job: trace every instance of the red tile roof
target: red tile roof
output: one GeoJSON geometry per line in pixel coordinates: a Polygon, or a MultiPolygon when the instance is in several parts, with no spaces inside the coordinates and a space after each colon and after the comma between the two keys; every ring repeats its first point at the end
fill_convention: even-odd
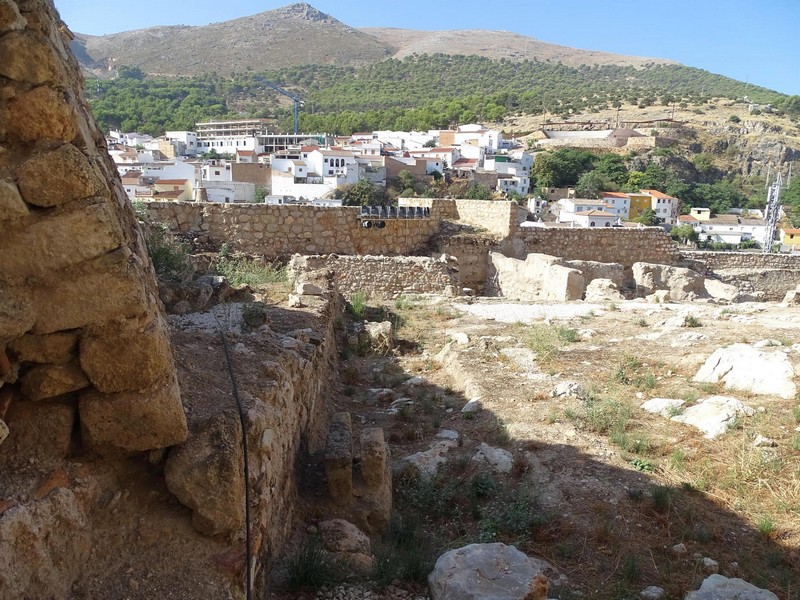
{"type": "Polygon", "coordinates": [[[184,185],[188,183],[188,179],[159,179],[154,183],[165,185],[184,185]]]}
{"type": "Polygon", "coordinates": [[[245,156],[251,156],[255,155],[255,151],[251,150],[238,150],[238,148],[236,152],[238,155],[245,156]]]}
{"type": "Polygon", "coordinates": [[[575,213],[577,215],[588,216],[605,217],[614,218],[617,216],[607,212],[599,210],[591,210],[587,211],[583,211],[575,213]]]}
{"type": "Polygon", "coordinates": [[[698,219],[690,215],[681,215],[677,218],[679,222],[685,222],[689,223],[694,222],[698,222],[698,219]]]}
{"type": "Polygon", "coordinates": [[[601,196],[604,197],[625,198],[629,198],[628,194],[619,192],[602,192],[601,196]]]}
{"type": "Polygon", "coordinates": [[[800,229],[793,229],[789,228],[791,229],[782,229],[782,232],[785,234],[793,234],[795,235],[800,234],[800,229]]]}

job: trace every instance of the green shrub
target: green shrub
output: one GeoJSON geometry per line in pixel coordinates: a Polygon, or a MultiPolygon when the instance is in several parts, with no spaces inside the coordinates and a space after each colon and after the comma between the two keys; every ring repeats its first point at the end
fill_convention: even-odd
{"type": "Polygon", "coordinates": [[[159,280],[171,282],[179,282],[184,281],[191,277],[192,268],[185,245],[173,239],[166,226],[155,225],[146,229],[146,246],[156,274],[159,280]]]}
{"type": "Polygon", "coordinates": [[[359,319],[363,318],[366,308],[367,293],[361,290],[360,290],[353,293],[350,299],[350,311],[353,316],[359,319]]]}
{"type": "Polygon", "coordinates": [[[273,265],[267,265],[243,258],[229,257],[224,256],[216,265],[216,270],[227,278],[232,286],[246,285],[252,287],[256,287],[273,283],[282,283],[288,280],[287,274],[284,268],[273,265]]]}
{"type": "Polygon", "coordinates": [[[332,583],[336,580],[336,571],[332,563],[316,538],[307,538],[303,542],[296,553],[290,557],[287,566],[287,588],[294,590],[309,588],[316,589],[325,585],[332,583]]]}

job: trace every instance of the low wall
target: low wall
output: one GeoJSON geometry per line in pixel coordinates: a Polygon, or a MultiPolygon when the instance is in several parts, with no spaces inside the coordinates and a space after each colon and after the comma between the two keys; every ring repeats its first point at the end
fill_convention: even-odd
{"type": "Polygon", "coordinates": [[[457,235],[441,239],[437,250],[455,258],[458,271],[456,275],[458,288],[470,288],[480,295],[484,292],[487,277],[488,255],[497,245],[497,240],[488,236],[457,235]]]}
{"type": "Polygon", "coordinates": [[[740,252],[683,251],[682,251],[681,258],[685,261],[697,261],[711,271],[736,268],[753,269],[779,269],[792,270],[800,272],[800,254],[784,254],[740,252]]]}
{"type": "Polygon", "coordinates": [[[611,263],[619,263],[626,267],[630,267],[636,262],[644,262],[662,264],[675,264],[679,262],[680,256],[675,244],[664,230],[656,227],[630,228],[578,228],[574,229],[533,227],[531,228],[520,228],[514,236],[503,241],[499,247],[500,251],[507,256],[524,260],[529,253],[539,253],[562,257],[567,260],[587,260],[611,263]]]}
{"type": "Polygon", "coordinates": [[[763,300],[780,301],[788,291],[793,290],[800,282],[800,255],[772,254],[737,252],[681,251],[682,264],[703,274],[735,286],[741,292],[747,294],[760,294],[763,300]]]}
{"type": "Polygon", "coordinates": [[[431,219],[444,219],[457,220],[462,223],[482,228],[502,238],[514,234],[517,230],[519,206],[515,203],[508,201],[495,201],[464,199],[408,198],[401,198],[398,202],[400,206],[419,206],[431,208],[431,219]]]}
{"type": "Polygon", "coordinates": [[[450,264],[445,260],[421,257],[347,256],[332,255],[320,256],[298,256],[293,258],[289,266],[295,279],[302,279],[307,272],[322,269],[330,269],[333,273],[337,288],[348,299],[353,293],[362,290],[367,292],[372,298],[389,299],[396,298],[406,294],[422,294],[426,293],[448,295],[455,294],[459,284],[457,274],[450,264]]]}
{"type": "Polygon", "coordinates": [[[439,221],[433,218],[419,219],[386,219],[384,229],[366,229],[361,226],[360,207],[340,207],[290,206],[256,204],[248,205],[225,205],[209,203],[179,202],[148,202],[145,207],[151,220],[168,224],[172,231],[205,233],[218,242],[230,242],[236,250],[249,253],[277,256],[300,254],[400,255],[421,253],[437,229],[439,221]]]}

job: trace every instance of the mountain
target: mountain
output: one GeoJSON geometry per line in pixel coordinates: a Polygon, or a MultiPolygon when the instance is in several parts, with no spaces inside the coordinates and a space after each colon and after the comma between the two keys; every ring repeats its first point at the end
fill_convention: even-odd
{"type": "Polygon", "coordinates": [[[363,28],[359,30],[374,37],[388,47],[398,48],[393,58],[402,58],[415,54],[479,55],[495,60],[506,59],[514,61],[535,60],[561,63],[570,66],[591,65],[616,65],[640,67],[649,64],[676,64],[673,60],[628,56],[596,51],[584,50],[543,42],[530,37],[507,31],[473,30],[455,30],[429,31],[389,28],[363,28]]]}
{"type": "Polygon", "coordinates": [[[640,67],[648,63],[671,64],[669,60],[635,57],[576,49],[543,42],[511,32],[475,30],[430,31],[384,28],[355,29],[305,3],[298,3],[250,16],[203,26],[173,26],[146,28],[102,36],[77,34],[72,48],[84,68],[97,76],[120,65],[136,66],[149,74],[172,75],[197,75],[214,71],[223,75],[250,70],[261,71],[308,64],[358,66],[375,63],[391,57],[400,58],[414,54],[478,55],[496,60],[504,58],[516,61],[533,60],[562,63],[570,66],[589,65],[616,65],[640,67]]]}
{"type": "Polygon", "coordinates": [[[148,28],[101,36],[77,34],[72,48],[84,68],[97,74],[120,65],[136,66],[149,74],[180,75],[195,75],[210,72],[229,74],[236,71],[272,69],[302,64],[362,65],[380,61],[391,56],[395,50],[370,35],[349,26],[307,4],[299,3],[250,16],[203,26],[173,26],[148,28]]]}

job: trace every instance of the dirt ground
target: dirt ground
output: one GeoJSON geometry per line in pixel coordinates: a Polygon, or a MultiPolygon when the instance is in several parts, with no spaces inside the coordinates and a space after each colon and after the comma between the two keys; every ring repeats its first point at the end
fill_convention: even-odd
{"type": "MultiPolygon", "coordinates": [[[[415,545],[434,559],[444,550],[477,541],[504,541],[551,562],[563,576],[551,587],[550,598],[631,598],[649,584],[665,588],[668,598],[681,598],[715,570],[769,589],[785,600],[799,598],[800,574],[800,407],[797,401],[745,394],[691,381],[698,368],[718,346],[769,339],[798,367],[800,347],[796,345],[800,311],[769,302],[720,306],[706,303],[662,305],[631,301],[596,306],[580,302],[561,305],[508,304],[492,298],[450,302],[439,299],[404,299],[367,308],[364,319],[392,319],[397,326],[397,348],[383,356],[355,348],[342,351],[341,380],[334,410],[350,410],[355,426],[383,426],[391,447],[395,470],[395,505],[399,522],[416,524],[415,545]],[[640,410],[641,402],[654,397],[685,399],[688,405],[716,393],[733,396],[757,410],[754,416],[739,419],[728,433],[711,441],[692,427],[640,410]],[[425,483],[404,471],[403,457],[430,448],[440,430],[457,430],[460,440],[434,478],[425,483]],[[471,459],[482,442],[509,450],[515,462],[509,474],[491,473],[471,459]],[[584,389],[578,396],[554,398],[552,389],[561,382],[576,382],[584,389]],[[483,408],[475,413],[461,413],[462,405],[478,396],[483,408]],[[759,434],[774,440],[776,447],[753,447],[753,439],[759,434]],[[390,399],[374,401],[374,388],[393,389],[390,399]],[[421,385],[408,386],[404,382],[414,375],[425,379],[421,385]],[[693,327],[680,326],[687,314],[693,327]],[[391,400],[407,398],[390,409],[391,400]]],[[[409,591],[424,592],[424,578],[398,577],[409,591]]],[[[291,594],[273,594],[273,598],[299,597],[291,594]]]]}

